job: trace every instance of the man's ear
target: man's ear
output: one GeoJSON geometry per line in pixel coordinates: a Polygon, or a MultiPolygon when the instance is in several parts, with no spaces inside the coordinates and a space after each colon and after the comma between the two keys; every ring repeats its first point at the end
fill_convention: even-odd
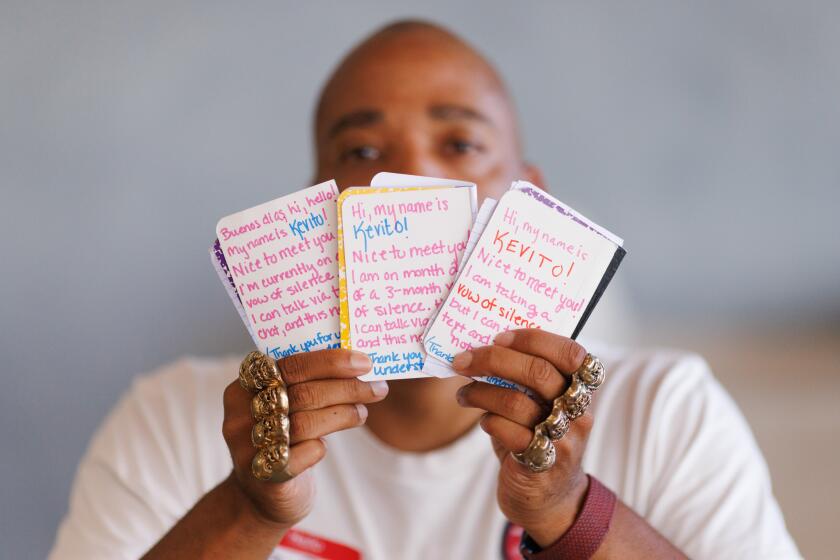
{"type": "Polygon", "coordinates": [[[523,162],[522,169],[524,179],[540,188],[542,190],[546,190],[546,184],[541,170],[535,165],[528,162],[523,162]]]}

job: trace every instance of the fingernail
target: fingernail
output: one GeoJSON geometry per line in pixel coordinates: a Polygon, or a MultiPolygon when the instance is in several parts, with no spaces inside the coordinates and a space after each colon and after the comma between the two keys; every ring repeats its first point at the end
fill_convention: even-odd
{"type": "Polygon", "coordinates": [[[389,391],[389,387],[387,381],[381,380],[375,381],[369,383],[372,391],[375,396],[382,396],[387,395],[389,391]]]}
{"type": "Polygon", "coordinates": [[[356,404],[357,411],[362,423],[364,423],[368,415],[368,410],[366,406],[362,404],[356,404]]]}
{"type": "Polygon", "coordinates": [[[464,403],[463,388],[463,386],[456,391],[456,401],[461,405],[465,404],[464,403]]]}
{"type": "Polygon", "coordinates": [[[500,333],[494,338],[494,343],[501,346],[507,346],[511,344],[514,338],[514,333],[509,331],[504,332],[500,333]]]}
{"type": "Polygon", "coordinates": [[[466,351],[459,354],[455,356],[452,363],[452,367],[457,370],[465,369],[471,363],[473,356],[470,351],[466,351]]]}
{"type": "Polygon", "coordinates": [[[372,367],[372,362],[368,355],[362,352],[352,351],[350,359],[350,364],[353,369],[360,370],[366,372],[370,371],[372,367]]]}

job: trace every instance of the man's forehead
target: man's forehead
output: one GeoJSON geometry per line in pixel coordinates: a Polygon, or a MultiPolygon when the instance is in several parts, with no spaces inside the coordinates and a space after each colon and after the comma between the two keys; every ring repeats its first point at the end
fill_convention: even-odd
{"type": "MultiPolygon", "coordinates": [[[[371,108],[356,109],[343,114],[333,120],[329,120],[325,123],[328,127],[327,137],[332,138],[349,129],[369,127],[385,121],[387,109],[371,108]]],[[[478,122],[486,125],[495,126],[492,118],[476,108],[465,105],[461,105],[454,103],[434,103],[427,106],[425,113],[428,118],[441,122],[469,121],[478,122]]]]}
{"type": "Polygon", "coordinates": [[[509,105],[506,91],[493,67],[470,47],[450,34],[436,30],[430,31],[422,29],[395,34],[375,35],[350,53],[335,71],[323,90],[316,116],[317,135],[324,140],[342,126],[341,120],[373,122],[389,111],[409,110],[414,112],[421,111],[437,119],[456,118],[474,118],[478,120],[491,121],[503,117],[492,114],[499,111],[498,105],[509,105]]]}

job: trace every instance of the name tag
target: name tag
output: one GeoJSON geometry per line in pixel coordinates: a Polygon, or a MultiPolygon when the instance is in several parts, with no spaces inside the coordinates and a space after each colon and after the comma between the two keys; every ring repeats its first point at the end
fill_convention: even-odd
{"type": "Polygon", "coordinates": [[[341,543],[335,542],[313,534],[296,529],[290,529],[283,538],[270,556],[268,560],[361,560],[362,556],[360,552],[341,543]]]}

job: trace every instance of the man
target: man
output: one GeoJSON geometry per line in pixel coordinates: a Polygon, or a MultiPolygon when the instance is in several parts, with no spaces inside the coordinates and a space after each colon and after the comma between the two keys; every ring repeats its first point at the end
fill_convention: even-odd
{"type": "MultiPolygon", "coordinates": [[[[461,377],[366,383],[356,380],[372,366],[363,353],[331,349],[283,358],[276,364],[288,388],[292,446],[286,482],[263,482],[252,476],[251,395],[235,380],[238,363],[186,360],[136,383],[96,436],[79,470],[68,515],[59,531],[53,558],[240,558],[512,558],[524,529],[525,554],[533,557],[654,558],[799,558],[770,490],[766,466],[741,415],[699,358],[666,353],[632,353],[578,343],[537,329],[502,332],[492,345],[460,354],[453,363],[461,377]],[[547,405],[567,390],[569,376],[581,367],[588,350],[602,359],[609,375],[593,404],[554,445],[556,464],[544,472],[534,472],[513,457],[530,445],[535,425],[547,418],[547,405]],[[469,379],[490,373],[529,386],[539,398],[469,379]]],[[[475,181],[482,196],[499,196],[515,178],[542,184],[539,170],[523,161],[512,104],[498,75],[478,53],[445,30],[425,23],[402,22],[379,31],[350,53],[325,85],[316,114],[317,181],[335,178],[341,187],[366,183],[380,170],[475,181]]]]}

